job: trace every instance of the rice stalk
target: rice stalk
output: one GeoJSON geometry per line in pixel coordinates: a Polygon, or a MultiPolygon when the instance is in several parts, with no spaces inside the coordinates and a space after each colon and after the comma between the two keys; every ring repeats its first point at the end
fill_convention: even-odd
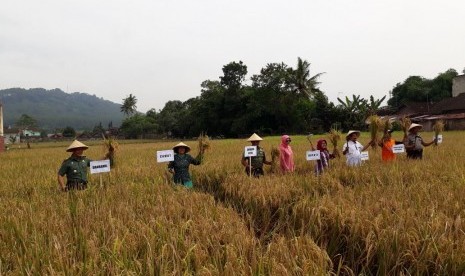
{"type": "Polygon", "coordinates": [[[110,167],[112,167],[112,168],[116,165],[115,162],[115,155],[119,148],[119,144],[117,140],[114,138],[110,136],[107,139],[102,133],[103,141],[103,147],[105,152],[104,158],[110,160],[110,167]]]}
{"type": "Polygon", "coordinates": [[[277,171],[278,165],[278,161],[280,154],[280,153],[279,149],[274,146],[272,146],[271,153],[271,163],[272,161],[271,168],[271,172],[274,173],[277,171]]]}
{"type": "Polygon", "coordinates": [[[433,130],[435,133],[435,145],[436,145],[439,143],[437,142],[438,138],[439,134],[440,134],[444,131],[444,127],[445,125],[443,121],[444,120],[437,120],[433,126],[433,130]]]}
{"type": "Polygon", "coordinates": [[[206,133],[202,132],[201,132],[198,138],[198,149],[200,154],[203,154],[206,150],[210,149],[210,141],[209,137],[206,133]]]}
{"type": "Polygon", "coordinates": [[[338,143],[341,139],[342,134],[341,133],[341,132],[336,129],[332,128],[330,130],[327,135],[328,139],[333,147],[333,153],[336,157],[340,158],[341,155],[338,147],[338,143]]]}
{"type": "Polygon", "coordinates": [[[405,138],[406,137],[408,133],[408,130],[411,124],[411,120],[407,117],[406,118],[405,116],[400,119],[400,125],[404,133],[405,138]]]}
{"type": "Polygon", "coordinates": [[[380,127],[379,131],[384,133],[385,135],[391,128],[392,130],[392,124],[388,117],[384,118],[385,119],[380,118],[380,127]]]}
{"type": "Polygon", "coordinates": [[[379,139],[379,135],[378,133],[380,129],[384,126],[384,122],[376,115],[373,115],[369,117],[370,126],[369,124],[369,130],[371,138],[372,142],[373,140],[372,148],[376,150],[378,146],[379,139]]]}

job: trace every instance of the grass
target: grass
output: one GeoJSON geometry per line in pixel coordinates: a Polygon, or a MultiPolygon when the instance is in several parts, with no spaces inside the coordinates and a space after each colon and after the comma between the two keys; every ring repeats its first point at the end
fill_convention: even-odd
{"type": "MultiPolygon", "coordinates": [[[[156,164],[155,151],[173,147],[173,142],[133,143],[121,140],[117,165],[110,174],[103,174],[103,186],[99,184],[99,175],[90,175],[91,185],[87,190],[73,193],[60,193],[56,181],[56,172],[62,160],[67,158],[66,143],[32,144],[32,150],[14,149],[0,155],[0,241],[0,274],[125,274],[278,275],[364,274],[369,275],[460,275],[465,273],[465,227],[462,221],[465,216],[465,172],[463,132],[446,132],[441,146],[426,148],[423,161],[411,161],[400,155],[395,163],[383,163],[379,151],[370,151],[370,161],[358,168],[346,168],[344,157],[333,160],[331,169],[318,178],[313,173],[313,163],[305,160],[305,152],[310,147],[304,136],[293,137],[292,147],[295,155],[296,173],[288,175],[270,174],[256,180],[246,176],[240,163],[240,156],[247,142],[240,140],[211,140],[212,151],[207,152],[202,166],[191,167],[196,189],[190,190],[172,186],[165,176],[166,164],[156,164]]],[[[279,145],[280,137],[266,137],[262,144],[270,160],[272,146],[279,145]]],[[[97,159],[104,155],[100,142],[91,142],[88,157],[97,159]]],[[[421,133],[426,142],[432,139],[434,133],[421,133]]],[[[393,138],[401,140],[402,133],[393,132],[393,138]]],[[[365,143],[370,139],[365,132],[360,139],[365,143]]]]}

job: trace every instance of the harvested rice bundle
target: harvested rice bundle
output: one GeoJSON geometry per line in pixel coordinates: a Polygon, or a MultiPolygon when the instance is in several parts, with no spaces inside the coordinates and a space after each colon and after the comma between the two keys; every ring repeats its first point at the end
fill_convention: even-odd
{"type": "Polygon", "coordinates": [[[392,129],[392,124],[390,120],[388,119],[390,118],[386,118],[384,119],[380,119],[380,126],[381,124],[380,132],[384,132],[382,133],[385,134],[389,131],[388,130],[392,129]]]}
{"type": "Polygon", "coordinates": [[[338,143],[341,139],[341,132],[337,130],[332,128],[329,132],[328,135],[328,139],[331,144],[333,147],[333,153],[336,157],[340,158],[341,155],[340,154],[338,147],[338,143]]]}
{"type": "Polygon", "coordinates": [[[439,134],[441,134],[444,130],[444,125],[445,125],[443,121],[441,120],[437,120],[433,126],[433,130],[435,133],[435,145],[439,144],[437,142],[439,134]]]}
{"type": "Polygon", "coordinates": [[[379,136],[378,131],[384,126],[384,122],[376,115],[373,115],[369,117],[369,123],[370,121],[369,129],[371,137],[372,142],[373,140],[372,147],[372,148],[376,150],[378,148],[379,136]]]}
{"type": "Polygon", "coordinates": [[[271,160],[272,164],[271,165],[271,172],[274,173],[277,171],[278,166],[278,162],[280,154],[280,153],[279,149],[274,146],[272,146],[271,153],[271,160]]]}
{"type": "Polygon", "coordinates": [[[407,137],[408,131],[409,128],[411,124],[411,120],[405,116],[400,119],[400,125],[404,133],[404,137],[407,137]]]}
{"type": "Polygon", "coordinates": [[[210,148],[210,141],[208,135],[202,132],[199,136],[198,139],[198,143],[199,153],[203,153],[210,148]]]}
{"type": "Polygon", "coordinates": [[[107,139],[103,134],[103,145],[104,149],[106,152],[104,157],[110,160],[110,166],[113,167],[115,166],[115,155],[118,150],[119,146],[119,145],[116,139],[110,136],[107,139]]]}

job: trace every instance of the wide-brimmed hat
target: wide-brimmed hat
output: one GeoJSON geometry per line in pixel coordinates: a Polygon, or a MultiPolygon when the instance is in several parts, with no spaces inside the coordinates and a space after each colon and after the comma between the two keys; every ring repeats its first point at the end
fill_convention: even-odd
{"type": "Polygon", "coordinates": [[[360,135],[360,131],[356,130],[349,130],[346,136],[346,138],[350,136],[351,134],[356,133],[357,133],[357,137],[358,136],[360,135]]]}
{"type": "Polygon", "coordinates": [[[73,150],[81,148],[85,150],[89,148],[88,146],[82,143],[77,140],[74,140],[71,144],[66,150],[68,152],[72,152],[73,150]]]}
{"type": "Polygon", "coordinates": [[[250,137],[246,140],[250,142],[257,141],[262,141],[263,139],[255,133],[254,134],[250,136],[250,137]]]}
{"type": "Polygon", "coordinates": [[[186,153],[190,151],[190,147],[182,142],[181,142],[179,143],[173,147],[173,149],[176,153],[178,152],[178,148],[183,147],[187,150],[185,151],[186,153]]]}
{"type": "Polygon", "coordinates": [[[423,126],[419,124],[413,123],[412,123],[409,128],[408,131],[410,131],[414,128],[419,127],[421,129],[423,126]]]}

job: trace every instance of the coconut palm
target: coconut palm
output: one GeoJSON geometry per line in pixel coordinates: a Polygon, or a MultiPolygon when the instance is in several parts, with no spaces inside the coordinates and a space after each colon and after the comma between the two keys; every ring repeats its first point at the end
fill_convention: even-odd
{"type": "Polygon", "coordinates": [[[293,72],[292,81],[295,88],[294,91],[303,96],[308,98],[312,97],[315,90],[318,90],[318,83],[319,85],[318,79],[323,73],[319,73],[313,76],[310,76],[310,64],[309,62],[298,57],[297,68],[293,72]]]}
{"type": "Polygon", "coordinates": [[[131,94],[128,94],[130,95],[123,99],[123,103],[121,106],[121,112],[128,116],[133,115],[137,110],[136,111],[137,106],[136,105],[137,101],[136,97],[131,94]]]}

